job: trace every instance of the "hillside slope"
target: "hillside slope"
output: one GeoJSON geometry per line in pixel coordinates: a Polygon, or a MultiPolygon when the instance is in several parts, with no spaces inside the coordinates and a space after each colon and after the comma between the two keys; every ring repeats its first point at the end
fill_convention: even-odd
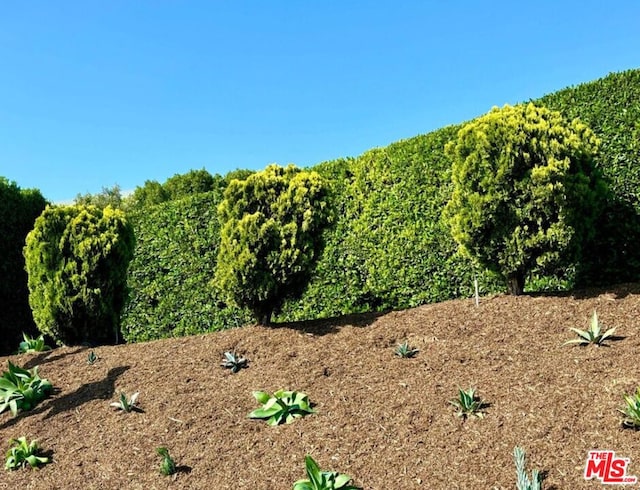
{"type": "Polygon", "coordinates": [[[640,440],[636,432],[621,429],[619,409],[623,394],[633,392],[640,383],[637,361],[640,344],[637,323],[640,313],[640,284],[611,288],[566,296],[484,297],[477,308],[471,300],[457,300],[382,315],[366,314],[330,320],[284,324],[271,328],[253,326],[204,335],[128,345],[95,348],[100,360],[88,366],[86,348],[61,348],[48,353],[0,358],[4,370],[8,359],[29,367],[39,364],[41,376],[48,378],[59,391],[32,410],[13,419],[9,413],[0,414],[0,439],[3,454],[11,437],[37,438],[44,449],[51,451],[54,463],[38,469],[3,473],[0,488],[59,489],[82,487],[88,489],[144,489],[289,490],[295,480],[304,477],[304,455],[311,454],[323,468],[350,474],[363,489],[514,489],[515,471],[511,454],[515,445],[524,446],[531,467],[546,471],[545,489],[590,489],[600,484],[582,480],[588,450],[609,449],[631,460],[629,472],[640,476],[640,440]],[[250,392],[283,388],[304,391],[316,405],[317,414],[275,428],[246,417],[257,405],[250,392]],[[602,348],[561,346],[572,335],[568,327],[586,328],[594,308],[606,326],[616,326],[619,338],[602,348]],[[490,405],[483,419],[460,420],[449,403],[459,389],[473,386],[490,405]],[[141,413],[118,413],[108,406],[120,392],[140,391],[141,413]],[[155,448],[165,444],[182,469],[174,478],[160,476],[155,448]],[[250,359],[250,367],[234,375],[218,366],[224,352],[233,348],[250,359]],[[413,360],[394,357],[394,346],[406,339],[421,351],[413,360]]]}

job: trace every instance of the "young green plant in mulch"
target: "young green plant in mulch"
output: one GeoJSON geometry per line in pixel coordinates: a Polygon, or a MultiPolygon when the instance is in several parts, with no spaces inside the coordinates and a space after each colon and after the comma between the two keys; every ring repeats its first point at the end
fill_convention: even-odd
{"type": "Polygon", "coordinates": [[[566,341],[563,345],[571,344],[588,345],[594,345],[598,346],[606,345],[603,343],[615,333],[616,328],[611,328],[603,332],[602,326],[599,321],[597,313],[595,310],[590,322],[589,328],[587,331],[571,327],[570,329],[578,335],[578,338],[573,339],[566,341]]]}
{"type": "Polygon", "coordinates": [[[410,347],[407,340],[402,343],[400,345],[399,343],[394,352],[395,355],[401,358],[412,358],[416,356],[420,349],[410,347]]]}
{"type": "Polygon", "coordinates": [[[44,336],[42,334],[36,338],[32,338],[27,334],[23,332],[23,341],[19,345],[18,354],[28,353],[34,353],[43,352],[51,350],[51,348],[45,344],[44,336]]]}
{"type": "Polygon", "coordinates": [[[294,391],[277,390],[272,396],[268,392],[256,391],[252,393],[255,398],[263,406],[249,413],[248,417],[258,419],[267,419],[267,424],[273,426],[283,423],[289,424],[296,419],[315,412],[310,403],[307,395],[294,391]]]}
{"type": "Polygon", "coordinates": [[[4,372],[0,378],[0,414],[8,408],[15,417],[19,410],[26,411],[31,410],[38,402],[47,397],[49,393],[53,390],[52,384],[46,379],[40,378],[37,366],[30,370],[19,367],[8,361],[9,370],[4,372]]]}
{"type": "Polygon", "coordinates": [[[349,484],[351,478],[347,475],[336,472],[328,471],[321,471],[318,465],[310,455],[305,456],[305,465],[308,478],[295,482],[292,490],[361,490],[361,488],[349,484]]]}
{"type": "Polygon", "coordinates": [[[623,414],[622,426],[634,429],[640,429],[640,387],[638,387],[633,395],[625,395],[623,396],[625,403],[624,407],[617,410],[623,414]]]}
{"type": "Polygon", "coordinates": [[[92,349],[87,356],[87,363],[88,365],[92,365],[96,363],[99,358],[98,357],[92,349]]]}
{"type": "Polygon", "coordinates": [[[476,395],[476,391],[475,388],[470,388],[466,391],[460,388],[458,390],[458,398],[451,400],[450,402],[457,410],[457,416],[466,419],[469,417],[473,417],[482,418],[484,415],[483,409],[487,407],[488,405],[476,395]]]}
{"type": "Polygon", "coordinates": [[[142,411],[137,405],[138,402],[139,392],[135,392],[129,399],[124,392],[121,392],[118,402],[111,402],[110,406],[114,407],[123,412],[128,413],[134,411],[142,411]]]}
{"type": "Polygon", "coordinates": [[[36,440],[29,442],[24,436],[16,439],[12,439],[8,442],[13,445],[6,454],[5,469],[10,470],[15,470],[28,465],[33,468],[50,462],[49,458],[44,456],[39,456],[40,452],[40,448],[36,440]]]}
{"type": "Polygon", "coordinates": [[[541,490],[541,486],[543,478],[539,471],[536,469],[532,470],[531,480],[526,473],[526,456],[524,450],[520,447],[516,446],[514,449],[513,455],[515,463],[517,476],[517,483],[516,481],[517,490],[541,490]]]}
{"type": "Polygon", "coordinates": [[[240,371],[240,369],[247,367],[247,359],[239,355],[234,352],[224,352],[224,359],[220,365],[224,368],[231,369],[231,372],[235,374],[240,371]]]}
{"type": "Polygon", "coordinates": [[[170,455],[168,449],[165,447],[157,447],[156,452],[162,459],[160,466],[160,473],[163,475],[168,476],[172,475],[176,473],[177,469],[176,465],[173,459],[170,455]]]}

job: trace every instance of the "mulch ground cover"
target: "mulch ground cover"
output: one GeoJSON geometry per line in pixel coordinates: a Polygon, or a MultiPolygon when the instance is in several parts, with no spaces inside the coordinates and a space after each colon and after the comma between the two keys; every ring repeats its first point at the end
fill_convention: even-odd
{"type": "Polygon", "coordinates": [[[131,345],[96,347],[97,361],[89,366],[87,348],[65,347],[46,353],[0,357],[0,369],[5,370],[8,360],[29,368],[39,364],[39,375],[50,380],[56,391],[32,410],[13,417],[8,411],[0,415],[0,449],[6,454],[9,438],[37,439],[54,461],[37,470],[25,469],[0,473],[0,489],[205,489],[290,490],[295,481],[305,477],[304,456],[309,453],[323,469],[349,474],[362,489],[515,489],[516,476],[512,453],[515,445],[525,448],[529,473],[534,467],[544,472],[543,489],[603,489],[599,480],[584,481],[584,469],[589,450],[614,450],[618,456],[630,458],[627,474],[640,476],[640,433],[621,426],[622,395],[634,393],[640,382],[639,354],[640,284],[566,295],[497,296],[482,298],[477,308],[472,300],[458,300],[397,312],[349,316],[337,319],[240,328],[211,334],[131,345]],[[272,392],[281,388],[305,392],[318,412],[277,428],[246,416],[259,406],[251,391],[264,390],[272,392]],[[562,345],[575,336],[568,327],[586,328],[595,309],[605,327],[616,327],[616,337],[603,347],[562,345]],[[459,390],[472,387],[487,404],[484,418],[461,419],[450,402],[459,390]],[[249,359],[249,367],[234,374],[220,366],[224,352],[234,350],[249,359]],[[109,406],[123,392],[129,394],[138,391],[140,412],[122,413],[109,406]],[[178,465],[178,473],[169,477],[161,476],[156,448],[166,446],[178,465]],[[405,340],[420,351],[413,359],[395,357],[396,346],[405,340]]]}

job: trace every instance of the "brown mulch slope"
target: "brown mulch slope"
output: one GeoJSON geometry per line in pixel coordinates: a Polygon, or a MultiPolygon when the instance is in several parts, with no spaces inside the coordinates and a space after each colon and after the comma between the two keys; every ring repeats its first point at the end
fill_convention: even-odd
{"type": "Polygon", "coordinates": [[[459,300],[383,315],[360,315],[329,321],[304,322],[267,328],[256,326],[193,337],[94,349],[100,360],[88,366],[86,348],[61,348],[48,353],[0,358],[4,370],[8,359],[31,368],[38,363],[41,376],[49,379],[59,391],[32,410],[14,418],[7,412],[0,415],[0,448],[5,453],[11,437],[37,438],[44,449],[52,452],[54,463],[37,470],[0,471],[0,488],[45,489],[205,489],[290,490],[294,481],[304,477],[304,455],[311,454],[323,469],[350,474],[363,489],[515,489],[515,472],[511,454],[516,444],[525,447],[529,467],[547,472],[543,489],[601,489],[599,481],[584,482],[583,473],[588,450],[613,449],[618,455],[631,458],[629,473],[640,476],[640,433],[620,427],[622,396],[640,386],[638,322],[640,318],[640,285],[628,285],[613,289],[569,296],[484,297],[477,308],[471,300],[459,300]],[[250,392],[281,388],[304,391],[316,405],[317,413],[278,428],[246,417],[257,405],[250,392]],[[595,308],[606,327],[616,326],[618,338],[605,347],[561,346],[572,334],[567,327],[586,328],[595,308]],[[483,419],[461,420],[449,403],[459,388],[474,387],[490,405],[483,419]],[[121,414],[108,406],[122,392],[140,391],[141,413],[121,414]],[[250,367],[234,375],[219,366],[224,351],[235,349],[250,359],[250,367]],[[166,445],[182,470],[173,477],[161,477],[155,447],[166,445]],[[393,353],[396,345],[406,339],[421,351],[414,359],[399,359],[393,353]]]}

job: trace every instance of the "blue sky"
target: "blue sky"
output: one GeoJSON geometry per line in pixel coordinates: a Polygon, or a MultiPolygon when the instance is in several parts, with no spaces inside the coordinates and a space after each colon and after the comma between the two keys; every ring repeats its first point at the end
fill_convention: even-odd
{"type": "Polygon", "coordinates": [[[202,168],[217,174],[237,168],[260,169],[270,163],[309,165],[344,156],[356,156],[368,149],[476,117],[496,105],[512,104],[619,71],[640,67],[640,1],[569,1],[503,2],[413,0],[251,1],[128,0],[36,1],[3,3],[0,21],[0,173],[23,188],[39,188],[47,199],[57,202],[117,184],[128,191],[150,179],[162,182],[174,174],[202,168]]]}

